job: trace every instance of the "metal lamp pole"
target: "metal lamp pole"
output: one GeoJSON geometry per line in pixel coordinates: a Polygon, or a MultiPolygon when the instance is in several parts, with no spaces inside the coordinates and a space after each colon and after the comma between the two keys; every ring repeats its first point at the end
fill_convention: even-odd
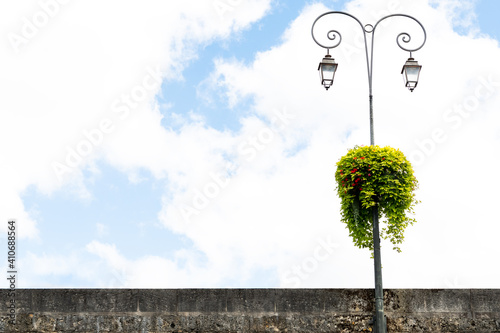
{"type": "MultiPolygon", "coordinates": [[[[424,27],[418,20],[411,16],[404,14],[396,14],[388,15],[382,18],[374,25],[369,24],[363,25],[357,18],[350,14],[339,11],[329,11],[317,17],[312,26],[311,32],[313,40],[320,46],[327,49],[327,54],[319,66],[320,75],[321,81],[327,90],[332,85],[335,73],[338,66],[331,57],[330,53],[330,49],[336,48],[342,41],[342,36],[337,30],[329,30],[326,37],[331,41],[339,40],[334,44],[328,47],[322,44],[314,37],[314,28],[319,19],[327,15],[336,14],[345,15],[354,19],[360,26],[363,32],[365,48],[368,78],[369,94],[370,141],[370,145],[374,145],[373,106],[372,82],[373,66],[373,54],[375,30],[381,21],[391,17],[405,17],[413,20],[420,25],[424,34],[424,40],[420,46],[412,49],[404,47],[400,42],[409,43],[412,37],[406,32],[400,33],[396,39],[398,46],[403,50],[410,52],[410,56],[403,68],[402,72],[406,86],[412,92],[418,83],[418,79],[421,67],[412,57],[412,53],[422,48],[426,41],[426,32],[424,27]],[[370,57],[368,51],[367,34],[372,34],[370,57]]],[[[383,291],[381,261],[379,229],[379,217],[378,206],[372,207],[373,231],[374,259],[375,287],[375,307],[376,311],[375,315],[374,328],[374,333],[386,333],[387,331],[383,307],[383,291]]]]}

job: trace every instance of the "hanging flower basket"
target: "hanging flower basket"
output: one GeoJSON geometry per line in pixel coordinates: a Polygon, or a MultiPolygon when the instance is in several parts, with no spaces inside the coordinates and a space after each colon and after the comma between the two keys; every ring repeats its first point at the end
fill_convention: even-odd
{"type": "Polygon", "coordinates": [[[369,146],[355,147],[337,162],[337,169],[335,174],[338,195],[341,199],[341,211],[342,221],[346,224],[355,245],[361,248],[368,248],[373,251],[373,235],[372,212],[373,207],[378,206],[379,219],[385,216],[385,225],[381,231],[380,237],[391,241],[396,251],[401,252],[399,246],[404,238],[403,233],[407,226],[416,222],[414,218],[407,217],[418,202],[415,198],[414,191],[418,188],[418,183],[413,173],[413,168],[401,151],[390,147],[369,146]]]}

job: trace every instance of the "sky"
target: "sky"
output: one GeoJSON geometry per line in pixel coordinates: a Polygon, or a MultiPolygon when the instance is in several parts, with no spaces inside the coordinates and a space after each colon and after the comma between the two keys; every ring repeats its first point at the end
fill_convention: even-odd
{"type": "Polygon", "coordinates": [[[311,25],[318,16],[330,10],[349,12],[365,24],[373,24],[386,15],[400,13],[416,17],[426,29],[426,44],[412,55],[423,67],[416,91],[405,89],[400,71],[410,54],[399,48],[395,40],[401,31],[411,34],[410,46],[423,43],[423,31],[411,19],[387,18],[375,29],[373,77],[375,144],[401,149],[413,165],[419,184],[415,214],[416,224],[407,228],[401,254],[396,252],[388,241],[381,241],[384,288],[500,288],[499,246],[500,218],[497,214],[500,180],[496,174],[500,163],[500,47],[499,1],[489,0],[400,0],[304,1],[256,0],[122,1],[32,0],[0,3],[0,226],[1,270],[7,274],[7,230],[10,219],[16,219],[17,288],[374,288],[373,261],[368,250],[355,247],[340,219],[340,204],[334,179],[337,160],[356,145],[369,145],[368,88],[365,53],[360,26],[344,15],[328,15],[322,23],[324,37],[332,28],[342,34],[342,43],[330,52],[339,64],[333,86],[327,92],[318,81],[317,65],[327,52],[311,38],[311,25]]]}

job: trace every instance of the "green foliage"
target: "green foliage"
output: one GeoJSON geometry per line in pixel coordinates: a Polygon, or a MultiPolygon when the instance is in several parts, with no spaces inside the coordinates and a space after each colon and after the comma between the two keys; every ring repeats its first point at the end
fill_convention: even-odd
{"type": "Polygon", "coordinates": [[[413,174],[413,168],[401,151],[390,147],[369,146],[355,147],[337,162],[337,169],[335,174],[338,195],[341,199],[341,209],[342,221],[346,224],[355,245],[361,248],[368,248],[373,251],[373,236],[372,211],[373,207],[378,206],[379,221],[384,215],[386,224],[381,230],[380,237],[391,241],[396,251],[401,252],[399,246],[404,238],[403,233],[407,226],[416,222],[414,218],[410,218],[406,215],[413,212],[414,205],[419,202],[415,199],[414,191],[419,185],[413,174]]]}

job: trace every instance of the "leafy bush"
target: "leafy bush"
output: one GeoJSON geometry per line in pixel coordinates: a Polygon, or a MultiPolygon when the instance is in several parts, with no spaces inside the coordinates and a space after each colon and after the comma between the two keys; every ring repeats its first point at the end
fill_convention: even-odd
{"type": "Polygon", "coordinates": [[[372,211],[373,207],[378,206],[379,221],[385,215],[386,226],[381,229],[380,237],[385,239],[389,238],[397,251],[402,252],[397,244],[401,244],[404,238],[403,233],[407,226],[416,222],[414,218],[410,218],[406,215],[413,212],[414,207],[418,202],[415,198],[414,192],[418,186],[418,182],[414,176],[412,167],[402,152],[391,147],[367,146],[356,146],[337,162],[337,169],[335,174],[338,195],[341,199],[341,209],[342,221],[348,225],[349,233],[357,247],[373,249],[373,236],[372,211]]]}

